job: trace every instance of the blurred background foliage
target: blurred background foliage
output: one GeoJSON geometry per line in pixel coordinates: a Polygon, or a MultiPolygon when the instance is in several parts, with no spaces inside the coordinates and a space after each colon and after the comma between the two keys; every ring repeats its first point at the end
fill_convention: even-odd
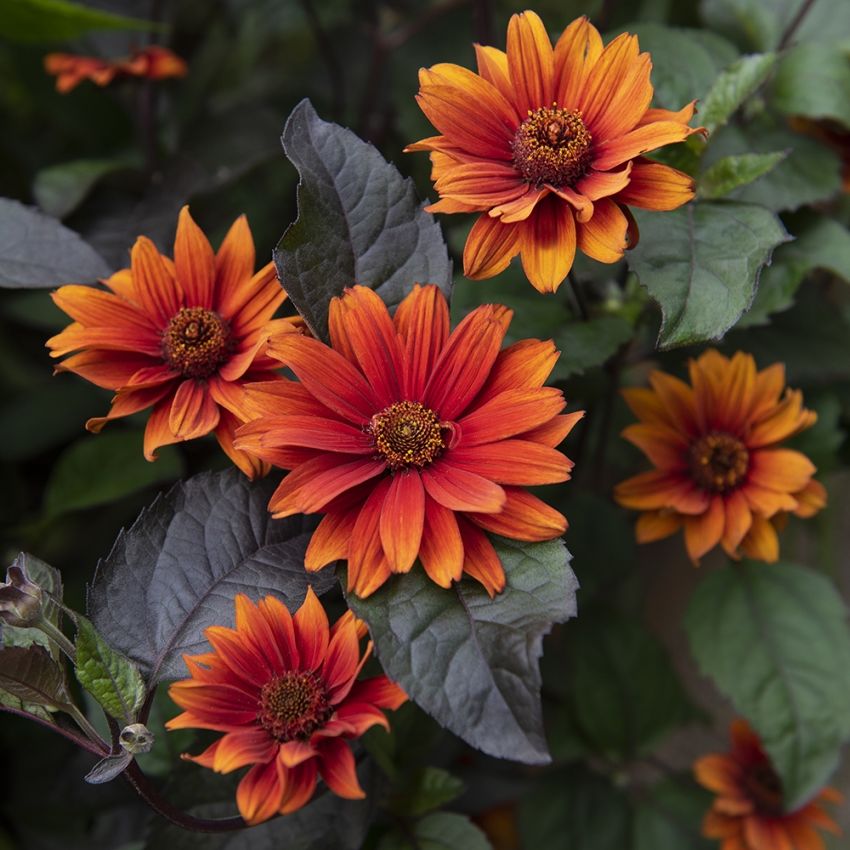
{"type": "MultiPolygon", "coordinates": [[[[287,114],[307,96],[323,118],[349,126],[414,179],[423,198],[430,194],[428,158],[400,153],[405,145],[432,132],[414,101],[419,67],[445,61],[474,65],[473,41],[503,46],[507,17],[528,4],[503,0],[107,0],[86,6],[155,23],[153,28],[100,28],[98,16],[57,16],[47,0],[0,1],[0,194],[41,208],[84,236],[114,270],[126,265],[134,237],[146,233],[169,253],[178,210],[185,203],[216,245],[238,213],[248,213],[260,259],[268,256],[295,214],[296,171],[283,156],[278,140],[287,114]],[[188,60],[189,74],[179,81],[123,80],[101,89],[88,82],[62,96],[44,70],[44,55],[55,50],[106,57],[124,56],[154,40],[188,60]]],[[[698,346],[656,351],[660,314],[625,263],[604,267],[580,256],[573,286],[545,298],[532,291],[516,263],[495,281],[473,282],[456,275],[455,316],[486,300],[514,306],[513,338],[552,336],[564,354],[555,374],[573,409],[585,408],[589,415],[564,447],[577,464],[572,483],[545,493],[571,520],[566,538],[581,585],[579,620],[557,629],[545,643],[544,696],[553,767],[529,768],[487,759],[441,731],[412,705],[399,712],[392,736],[373,732],[368,747],[384,773],[380,818],[367,839],[371,847],[487,847],[487,841],[459,812],[479,823],[494,847],[673,850],[712,847],[698,832],[709,799],[688,778],[694,757],[725,748],[730,705],[696,670],[681,626],[692,590],[722,559],[706,559],[698,574],[687,564],[678,538],[637,551],[630,517],[610,500],[612,484],[643,467],[637,452],[617,437],[631,418],[616,391],[660,367],[678,374],[698,346]]],[[[610,35],[628,28],[653,55],[657,105],[674,108],[707,94],[720,73],[744,53],[783,50],[771,76],[752,88],[734,118],[716,130],[701,163],[686,143],[665,155],[680,167],[699,170],[701,196],[749,201],[777,213],[796,241],[778,247],[752,308],[722,342],[723,351],[752,351],[761,367],[780,360],[819,416],[818,426],[798,439],[830,490],[830,506],[804,527],[793,519],[783,538],[783,558],[824,571],[846,595],[850,578],[850,442],[850,245],[846,166],[850,158],[850,6],[843,0],[817,0],[794,31],[793,46],[782,42],[801,6],[796,0],[556,0],[533,4],[554,35],[581,13],[610,35]],[[753,183],[710,167],[727,156],[756,152],[778,154],[753,183]]],[[[145,463],[140,450],[143,419],[118,422],[97,438],[83,431],[86,418],[106,412],[109,394],[67,374],[54,378],[43,341],[66,323],[45,290],[0,291],[0,515],[5,563],[22,548],[62,569],[68,603],[80,609],[97,560],[158,490],[189,474],[224,465],[211,440],[163,449],[156,464],[145,463]]],[[[132,848],[218,845],[147,828],[148,814],[121,782],[95,787],[81,783],[91,760],[32,724],[4,716],[0,733],[0,848],[132,848]]],[[[192,736],[161,734],[162,747],[143,765],[152,775],[176,785],[218,780],[178,763],[192,736]]],[[[441,218],[457,271],[470,217],[441,218]]],[[[846,764],[832,784],[850,788],[846,764]]],[[[161,720],[173,711],[162,696],[161,720]]]]}

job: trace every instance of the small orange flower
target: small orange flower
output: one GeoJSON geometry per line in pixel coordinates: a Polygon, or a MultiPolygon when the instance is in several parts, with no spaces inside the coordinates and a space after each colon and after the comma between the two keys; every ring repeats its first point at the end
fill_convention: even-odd
{"type": "Polygon", "coordinates": [[[86,428],[98,433],[108,421],[153,407],[144,436],[144,457],[153,461],[158,447],[215,433],[222,448],[238,467],[251,477],[265,470],[261,463],[233,447],[234,429],[248,418],[243,408],[241,385],[247,381],[275,379],[278,363],[262,353],[270,332],[294,330],[292,319],[271,320],[274,313],[286,297],[271,262],[254,275],[255,247],[245,216],[235,221],[216,255],[185,206],[179,216],[173,261],[159,253],[151,240],[140,236],[131,251],[131,268],[119,271],[103,282],[110,291],[79,285],[62,286],[53,295],[54,302],[75,321],[47,342],[53,358],[75,353],[56,366],[56,372],[71,371],[103,388],[117,390],[109,415],[88,420],[86,428]]]}
{"type": "Polygon", "coordinates": [[[731,360],[710,349],[690,364],[691,385],[657,370],[650,375],[651,389],[624,389],[623,395],[640,422],[625,428],[622,436],[643,451],[657,469],[630,478],[615,487],[615,497],[622,506],[646,512],[639,518],[636,531],[638,542],[649,542],[669,536],[683,526],[688,554],[694,562],[720,543],[728,555],[738,557],[739,551],[751,558],[771,562],[778,560],[779,544],[775,526],[789,513],[809,518],[827,503],[824,487],[812,477],[817,470],[801,452],[778,447],[781,442],[815,423],[817,414],[804,408],[800,391],[785,389],[785,368],[777,363],[757,373],[753,356],[738,352],[731,360]]]}
{"type": "Polygon", "coordinates": [[[392,317],[376,292],[358,285],[332,301],[329,316],[331,348],[315,339],[297,334],[274,335],[267,350],[295,373],[301,383],[282,381],[248,387],[247,396],[257,419],[239,430],[236,445],[273,464],[290,470],[268,504],[275,517],[325,512],[308,548],[304,565],[314,571],[342,558],[348,558],[348,587],[362,597],[372,594],[394,573],[408,572],[418,557],[431,580],[447,588],[465,572],[482,583],[491,595],[504,587],[506,575],[485,530],[525,542],[557,538],[567,527],[563,516],[523,488],[566,481],[573,464],[555,449],[584,413],[561,414],[565,402],[560,390],[543,386],[559,355],[551,341],[525,340],[500,350],[512,313],[502,306],[485,305],[471,312],[450,335],[447,301],[436,286],[414,287],[392,317]]]}
{"type": "Polygon", "coordinates": [[[200,755],[183,757],[223,774],[252,764],[238,786],[236,800],[240,815],[251,825],[298,810],[312,798],[319,774],[333,793],[347,799],[361,799],[365,795],[357,779],[353,754],[346,741],[357,738],[374,725],[390,727],[382,709],[396,709],[407,699],[403,691],[383,675],[358,681],[357,677],[371,651],[371,641],[361,658],[358,639],[363,625],[349,610],[331,628],[322,605],[309,587],[305,601],[293,617],[278,599],[268,596],[256,604],[240,593],[235,599],[236,629],[213,626],[204,630],[213,652],[184,658],[192,677],[170,685],[169,695],[185,711],[165,724],[169,730],[187,728],[209,729],[226,733],[200,755]]]}
{"type": "Polygon", "coordinates": [[[186,63],[167,48],[155,45],[151,45],[143,49],[136,51],[131,57],[113,60],[62,53],[51,53],[46,56],[44,62],[46,72],[57,77],[56,90],[63,93],[69,92],[87,78],[99,86],[106,86],[119,76],[132,76],[158,80],[168,78],[185,76],[187,72],[186,63]]]}
{"type": "Polygon", "coordinates": [[[727,755],[716,754],[702,757],[693,765],[697,782],[718,795],[703,822],[703,834],[709,838],[721,840],[721,850],[823,850],[824,844],[815,827],[841,834],[838,826],[822,807],[823,802],[838,803],[842,798],[840,793],[829,787],[822,789],[813,800],[794,812],[784,812],[782,784],[758,738],[745,721],[738,718],[731,726],[732,752],[727,755]]]}
{"type": "Polygon", "coordinates": [[[410,145],[406,151],[431,151],[432,177],[441,200],[427,208],[437,213],[482,212],[469,234],[464,252],[464,275],[478,280],[499,274],[519,252],[527,278],[540,292],[554,292],[570,270],[577,247],[595,260],[611,264],[637,243],[638,230],[627,205],[656,210],[673,210],[694,196],[694,181],[683,172],[643,158],[642,154],[685,139],[699,130],[687,126],[695,111],[693,102],[677,112],[649,108],[653,93],[650,55],[639,52],[638,37],[623,33],[604,48],[599,32],[582,16],[566,28],[553,49],[542,20],[532,11],[513,15],[507,30],[507,52],[475,44],[479,73],[449,63],[420,70],[419,106],[441,134],[410,145]]]}

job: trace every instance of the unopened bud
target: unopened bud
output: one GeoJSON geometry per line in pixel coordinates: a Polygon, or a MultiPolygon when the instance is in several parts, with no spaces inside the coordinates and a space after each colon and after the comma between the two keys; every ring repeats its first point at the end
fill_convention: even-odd
{"type": "Polygon", "coordinates": [[[150,751],[154,742],[154,736],[146,726],[140,723],[134,723],[123,728],[119,736],[119,741],[122,748],[129,753],[134,755],[142,753],[146,753],[150,751]]]}
{"type": "Polygon", "coordinates": [[[0,585],[0,622],[13,627],[27,627],[38,623],[42,618],[42,589],[29,578],[22,566],[13,565],[8,568],[5,582],[0,585]]]}

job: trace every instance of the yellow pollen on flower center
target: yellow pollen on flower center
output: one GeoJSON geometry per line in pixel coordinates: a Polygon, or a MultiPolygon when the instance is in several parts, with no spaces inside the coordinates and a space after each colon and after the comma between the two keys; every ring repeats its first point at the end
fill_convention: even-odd
{"type": "Polygon", "coordinates": [[[539,186],[545,183],[557,188],[574,185],[587,171],[590,164],[592,136],[583,122],[580,112],[560,108],[554,102],[551,107],[542,107],[529,113],[516,132],[512,145],[515,167],[529,183],[539,186]]]}
{"type": "Polygon", "coordinates": [[[200,379],[208,378],[228,357],[232,349],[232,339],[229,326],[226,321],[213,311],[198,307],[182,308],[173,316],[163,334],[163,355],[168,364],[186,377],[200,379]]]}
{"type": "Polygon", "coordinates": [[[274,677],[262,687],[260,694],[260,709],[257,721],[271,736],[280,742],[295,740],[304,740],[327,723],[333,713],[327,694],[319,678],[313,672],[294,672],[290,671],[274,677]]]}
{"type": "Polygon", "coordinates": [[[377,451],[386,461],[391,470],[395,470],[412,466],[423,468],[432,462],[446,445],[442,433],[442,426],[435,412],[418,402],[402,401],[393,404],[373,416],[366,430],[372,436],[377,451]]]}
{"type": "Polygon", "coordinates": [[[743,443],[737,438],[725,433],[711,433],[700,438],[690,449],[690,464],[692,476],[697,484],[706,491],[722,492],[733,489],[741,484],[749,468],[749,452],[743,443]]]}

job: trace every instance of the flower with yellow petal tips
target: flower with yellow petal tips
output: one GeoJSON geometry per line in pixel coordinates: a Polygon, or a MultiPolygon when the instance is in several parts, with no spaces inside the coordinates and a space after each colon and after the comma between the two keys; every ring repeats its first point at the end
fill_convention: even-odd
{"type": "Polygon", "coordinates": [[[396,709],[407,700],[405,693],[383,675],[358,681],[357,677],[371,652],[371,642],[361,657],[359,643],[364,626],[348,610],[331,628],[322,605],[310,587],[303,605],[293,616],[279,600],[269,595],[256,604],[240,593],[235,599],[236,629],[213,626],[204,631],[214,651],[184,658],[191,676],[170,686],[169,695],[185,711],[165,724],[168,729],[199,728],[226,733],[199,755],[183,757],[223,774],[252,765],[237,787],[236,800],[240,815],[251,825],[300,809],[312,798],[319,775],[333,793],[352,800],[365,797],[357,778],[353,754],[347,743],[377,724],[390,729],[383,709],[396,709]]]}
{"type": "Polygon", "coordinates": [[[814,424],[817,415],[803,407],[801,392],[785,388],[784,366],[776,364],[757,372],[753,356],[739,352],[730,359],[710,349],[690,364],[691,385],[658,370],[650,375],[651,389],[624,389],[624,398],[641,422],[628,426],[622,435],[641,450],[656,468],[620,483],[615,490],[616,499],[622,506],[646,512],[638,520],[636,532],[639,543],[665,538],[683,527],[687,552],[694,562],[719,544],[732,557],[743,555],[770,563],[778,559],[779,545],[776,527],[789,512],[807,518],[826,505],[826,491],[813,477],[816,468],[802,452],[780,447],[781,442],[814,424]]]}
{"type": "Polygon", "coordinates": [[[348,559],[348,588],[363,598],[374,592],[394,573],[407,573],[418,559],[431,579],[445,588],[466,574],[482,583],[491,595],[504,589],[505,573],[486,531],[525,542],[558,538],[566,528],[566,518],[524,488],[567,481],[573,464],[557,448],[584,412],[565,414],[562,391],[544,385],[559,355],[551,341],[525,340],[501,348],[512,313],[502,306],[485,305],[471,312],[450,334],[447,300],[436,286],[415,287],[392,316],[374,290],[357,286],[331,302],[329,316],[331,346],[301,334],[273,336],[267,349],[300,379],[250,386],[245,390],[256,419],[239,430],[235,445],[277,466],[290,470],[268,505],[276,518],[299,513],[325,513],[306,552],[306,569],[317,570],[340,559],[348,559]]]}
{"type": "Polygon", "coordinates": [[[692,199],[695,185],[689,175],[641,156],[662,146],[681,141],[699,130],[687,126],[695,111],[693,102],[677,112],[651,108],[650,55],[639,52],[638,37],[623,33],[604,47],[599,32],[582,16],[567,27],[553,48],[541,18],[529,10],[510,18],[506,52],[475,44],[479,73],[449,63],[420,70],[419,106],[440,134],[412,144],[406,151],[431,151],[432,175],[440,200],[428,208],[436,213],[481,212],[466,241],[463,274],[474,279],[489,278],[503,271],[518,253],[527,277],[540,292],[554,292],[569,273],[577,248],[599,262],[614,263],[637,242],[638,231],[628,206],[671,211],[692,199]]]}
{"type": "Polygon", "coordinates": [[[699,759],[693,767],[697,782],[717,795],[703,822],[703,835],[720,841],[720,850],[824,850],[825,844],[817,831],[818,827],[840,835],[838,826],[825,810],[823,804],[841,802],[842,794],[830,787],[824,788],[809,802],[793,812],[784,812],[782,783],[756,735],[745,721],[738,719],[731,726],[732,751],[728,754],[707,755],[699,759]]]}
{"type": "Polygon", "coordinates": [[[152,408],[144,436],[144,457],[154,461],[157,447],[214,433],[223,449],[237,466],[250,477],[268,469],[260,462],[233,447],[234,429],[246,420],[240,387],[247,381],[274,380],[279,363],[263,353],[270,332],[295,330],[291,319],[271,319],[286,297],[271,262],[254,274],[255,250],[250,230],[244,215],[233,224],[216,255],[185,206],[180,214],[172,260],[160,254],[149,238],[139,237],[131,251],[131,265],[103,282],[108,289],[68,284],[53,293],[54,302],[75,321],[47,342],[53,357],[66,357],[55,370],[73,372],[101,387],[117,391],[108,415],[90,419],[85,427],[98,433],[108,421],[152,408]]]}

